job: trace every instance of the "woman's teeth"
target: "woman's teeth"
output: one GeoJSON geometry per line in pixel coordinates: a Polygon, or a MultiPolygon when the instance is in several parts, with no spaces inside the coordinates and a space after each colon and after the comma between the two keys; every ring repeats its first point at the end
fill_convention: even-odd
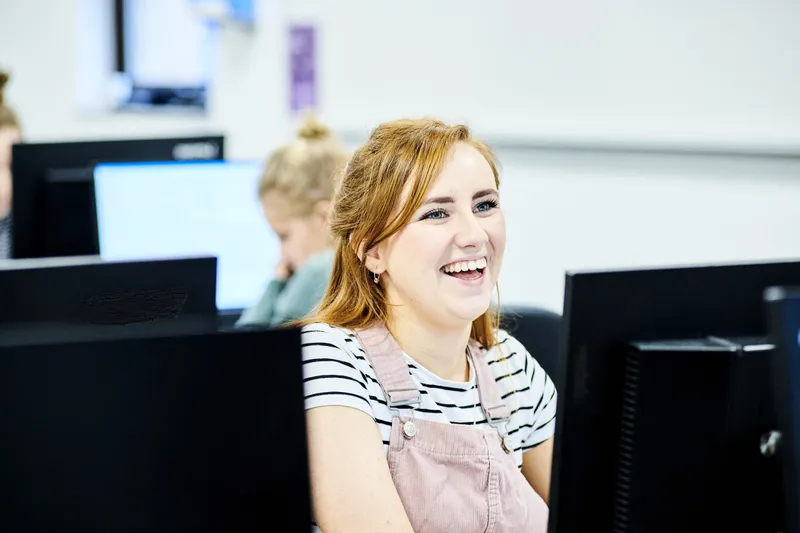
{"type": "Polygon", "coordinates": [[[483,270],[487,265],[486,258],[480,258],[480,259],[469,261],[462,261],[449,264],[442,268],[442,271],[446,273],[453,273],[464,272],[472,270],[483,270]]]}

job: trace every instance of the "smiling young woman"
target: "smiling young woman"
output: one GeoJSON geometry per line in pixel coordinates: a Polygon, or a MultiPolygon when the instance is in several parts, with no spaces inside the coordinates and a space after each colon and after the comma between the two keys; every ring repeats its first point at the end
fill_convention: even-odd
{"type": "Polygon", "coordinates": [[[333,202],[330,223],[336,247],[331,282],[317,312],[303,327],[303,349],[313,506],[317,528],[325,533],[373,531],[400,532],[545,531],[557,394],[549,377],[519,342],[498,327],[498,312],[491,305],[506,245],[505,221],[500,202],[498,168],[492,151],[461,125],[451,126],[435,120],[404,120],[380,125],[349,160],[333,202]]]}

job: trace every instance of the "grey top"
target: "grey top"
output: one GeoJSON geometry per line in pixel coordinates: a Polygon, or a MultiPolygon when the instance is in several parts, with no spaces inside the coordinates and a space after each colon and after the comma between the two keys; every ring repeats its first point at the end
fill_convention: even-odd
{"type": "Polygon", "coordinates": [[[8,216],[0,221],[0,259],[9,259],[12,257],[11,240],[11,218],[8,216]]]}
{"type": "Polygon", "coordinates": [[[285,281],[273,280],[269,283],[264,294],[257,304],[243,312],[235,326],[246,326],[251,325],[273,327],[304,317],[310,313],[322,298],[328,285],[333,265],[333,251],[329,249],[310,257],[303,266],[285,281]]]}

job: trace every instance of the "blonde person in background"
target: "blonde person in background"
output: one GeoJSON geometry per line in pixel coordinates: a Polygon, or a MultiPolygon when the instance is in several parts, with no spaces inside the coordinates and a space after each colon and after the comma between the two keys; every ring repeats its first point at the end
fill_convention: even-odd
{"type": "Polygon", "coordinates": [[[0,259],[11,258],[11,223],[12,189],[11,164],[12,146],[21,140],[21,125],[14,111],[4,103],[4,88],[9,79],[9,75],[0,71],[0,259]]]}
{"type": "Polygon", "coordinates": [[[478,533],[542,533],[546,531],[557,395],[549,376],[519,341],[498,327],[498,313],[491,305],[504,254],[506,229],[500,198],[497,163],[490,149],[461,125],[452,126],[433,120],[405,120],[380,125],[350,159],[334,201],[330,224],[336,247],[331,282],[316,314],[302,322],[303,359],[311,483],[315,530],[325,533],[478,533]]]}
{"type": "Polygon", "coordinates": [[[255,306],[245,311],[237,322],[237,326],[275,326],[306,316],[320,300],[329,281],[333,260],[328,221],[335,182],[340,176],[349,155],[329,130],[309,115],[305,120],[294,141],[278,149],[268,157],[258,187],[258,193],[266,219],[281,242],[281,258],[263,296],[255,306]]]}

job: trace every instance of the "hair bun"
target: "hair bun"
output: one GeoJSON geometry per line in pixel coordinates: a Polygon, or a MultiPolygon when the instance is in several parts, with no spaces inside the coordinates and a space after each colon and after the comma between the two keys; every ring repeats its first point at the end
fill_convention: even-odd
{"type": "Polygon", "coordinates": [[[317,121],[313,114],[306,114],[302,124],[298,131],[298,137],[305,140],[321,140],[331,136],[331,130],[326,126],[317,121]]]}

